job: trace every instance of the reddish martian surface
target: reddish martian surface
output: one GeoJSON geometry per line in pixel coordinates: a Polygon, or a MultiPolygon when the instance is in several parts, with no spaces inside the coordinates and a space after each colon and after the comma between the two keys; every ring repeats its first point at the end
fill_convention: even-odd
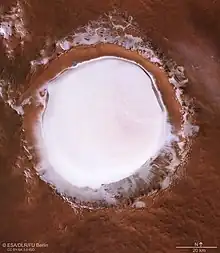
{"type": "MultiPolygon", "coordinates": [[[[136,1],[130,0],[94,1],[58,0],[54,1],[32,0],[26,1],[2,0],[0,4],[0,131],[0,252],[25,251],[60,253],[97,253],[102,252],[139,253],[213,252],[220,252],[220,203],[219,199],[220,163],[219,149],[220,133],[220,54],[219,50],[220,30],[219,14],[220,10],[220,2],[213,0],[168,0],[160,1],[140,0],[136,1]],[[75,55],[77,61],[90,58],[93,51],[94,56],[107,55],[112,49],[111,55],[121,56],[120,50],[133,59],[131,51],[145,52],[150,63],[146,63],[161,85],[161,92],[174,124],[179,129],[182,116],[179,112],[179,104],[174,98],[174,90],[167,81],[172,79],[171,70],[179,71],[184,69],[184,80],[189,80],[182,88],[193,116],[193,123],[198,131],[191,141],[190,150],[168,188],[151,186],[151,190],[158,190],[149,196],[144,190],[136,198],[142,202],[135,206],[133,197],[118,206],[91,209],[81,208],[66,200],[53,188],[38,176],[36,168],[39,159],[30,145],[31,131],[27,131],[38,113],[42,110],[42,104],[36,104],[34,109],[30,106],[31,102],[26,100],[25,108],[21,107],[22,101],[47,79],[53,78],[55,74],[71,64],[73,58],[65,57],[65,52],[75,55]],[[112,46],[106,45],[107,49],[97,46],[97,50],[92,46],[100,42],[105,43],[105,37],[108,43],[117,44],[127,49],[117,49],[117,45],[112,46]],[[192,246],[199,245],[214,247],[207,249],[178,249],[177,246],[192,246]],[[74,51],[79,45],[83,45],[80,58],[74,51]],[[157,56],[156,60],[149,52],[147,44],[157,56]],[[91,44],[93,49],[87,50],[91,44]]],[[[180,85],[182,80],[177,80],[180,85]]]]}

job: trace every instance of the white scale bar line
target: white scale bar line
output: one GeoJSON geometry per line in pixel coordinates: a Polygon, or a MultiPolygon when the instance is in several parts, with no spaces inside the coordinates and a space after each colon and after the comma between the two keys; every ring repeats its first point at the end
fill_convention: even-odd
{"type": "Polygon", "coordinates": [[[199,247],[193,246],[178,246],[175,248],[180,249],[217,249],[217,246],[203,246],[201,247],[197,246],[199,247]]]}

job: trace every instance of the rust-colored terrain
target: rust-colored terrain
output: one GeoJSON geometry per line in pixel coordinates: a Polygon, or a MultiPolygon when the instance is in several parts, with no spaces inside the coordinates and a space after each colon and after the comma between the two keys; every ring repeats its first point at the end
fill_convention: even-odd
{"type": "MultiPolygon", "coordinates": [[[[219,49],[220,33],[220,2],[215,0],[166,0],[160,1],[140,0],[106,1],[47,0],[21,0],[20,2],[25,10],[27,29],[30,33],[30,38],[25,40],[23,48],[14,42],[14,58],[8,58],[2,38],[0,38],[0,80],[7,80],[17,97],[16,91],[23,92],[27,89],[24,84],[30,71],[30,61],[37,58],[40,51],[44,46],[53,53],[54,47],[53,43],[46,45],[45,41],[54,41],[65,36],[79,26],[85,24],[90,20],[94,20],[105,13],[115,9],[133,16],[141,29],[141,33],[150,40],[155,48],[160,48],[164,55],[173,60],[178,64],[184,66],[189,82],[185,91],[195,101],[196,123],[201,128],[194,141],[188,162],[185,168],[185,176],[166,191],[160,193],[155,200],[145,199],[149,207],[143,210],[131,208],[121,209],[107,209],[92,211],[75,211],[31,170],[33,162],[23,158],[22,138],[22,118],[7,104],[0,100],[0,242],[38,242],[47,243],[49,247],[35,248],[35,252],[66,253],[106,253],[110,252],[129,253],[157,253],[192,252],[192,250],[181,251],[175,247],[179,245],[193,245],[195,241],[201,241],[206,245],[216,245],[219,249],[210,249],[205,252],[220,252],[220,157],[219,153],[220,131],[220,53],[219,49]],[[29,168],[33,183],[27,185],[23,172],[29,168]]],[[[16,1],[1,1],[0,6],[5,14],[16,1]]],[[[7,252],[7,248],[0,247],[0,253],[7,252]]]]}

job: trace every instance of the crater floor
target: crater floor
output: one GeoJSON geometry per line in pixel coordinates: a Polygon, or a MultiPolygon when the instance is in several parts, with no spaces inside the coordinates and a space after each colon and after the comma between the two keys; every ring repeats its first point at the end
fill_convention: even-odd
{"type": "Polygon", "coordinates": [[[114,57],[103,57],[95,60],[88,61],[79,65],[75,68],[71,68],[51,82],[48,86],[48,94],[49,98],[44,115],[42,126],[43,130],[43,138],[50,164],[60,176],[75,186],[97,188],[104,184],[115,182],[131,175],[160,150],[164,144],[168,133],[166,112],[154,86],[153,79],[140,67],[134,63],[114,57]]]}

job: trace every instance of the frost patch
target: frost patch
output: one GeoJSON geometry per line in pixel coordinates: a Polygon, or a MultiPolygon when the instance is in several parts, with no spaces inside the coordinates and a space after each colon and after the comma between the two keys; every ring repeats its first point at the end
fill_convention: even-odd
{"type": "MultiPolygon", "coordinates": [[[[138,30],[139,29],[132,16],[128,16],[127,18],[122,18],[121,13],[112,12],[101,17],[96,21],[91,21],[86,25],[81,27],[69,34],[69,35],[56,42],[57,51],[57,55],[66,51],[76,46],[82,45],[85,46],[90,45],[94,45],[100,43],[110,43],[119,45],[131,50],[136,50],[145,58],[150,60],[150,61],[159,65],[162,65],[162,62],[152,49],[149,43],[145,41],[140,37],[132,34],[134,30],[136,35],[138,30]]],[[[33,60],[31,63],[31,67],[33,68],[38,65],[44,65],[48,63],[48,61],[54,57],[54,55],[47,54],[49,55],[43,55],[38,59],[33,60]]]]}
{"type": "Polygon", "coordinates": [[[3,44],[6,50],[7,54],[9,58],[13,57],[13,53],[15,48],[18,46],[23,46],[24,42],[28,39],[28,31],[26,30],[24,12],[21,5],[19,1],[17,1],[16,5],[12,7],[8,14],[1,14],[0,32],[0,36],[3,40],[3,44]]]}
{"type": "Polygon", "coordinates": [[[9,81],[8,83],[4,80],[0,80],[0,96],[4,101],[6,103],[14,110],[18,113],[16,114],[22,115],[24,114],[23,105],[16,105],[16,100],[13,96],[14,95],[13,90],[11,87],[11,83],[9,81]],[[11,94],[12,92],[12,95],[11,94]]]}
{"type": "Polygon", "coordinates": [[[145,208],[146,206],[145,202],[141,201],[135,201],[132,205],[133,208],[142,209],[140,208],[145,208]]]}
{"type": "Polygon", "coordinates": [[[31,172],[29,168],[28,167],[25,171],[24,169],[24,175],[26,183],[28,183],[32,178],[31,172]]]}
{"type": "Polygon", "coordinates": [[[12,36],[12,22],[10,21],[8,22],[2,22],[0,25],[0,35],[3,36],[4,39],[9,39],[10,36],[12,36]]]}

